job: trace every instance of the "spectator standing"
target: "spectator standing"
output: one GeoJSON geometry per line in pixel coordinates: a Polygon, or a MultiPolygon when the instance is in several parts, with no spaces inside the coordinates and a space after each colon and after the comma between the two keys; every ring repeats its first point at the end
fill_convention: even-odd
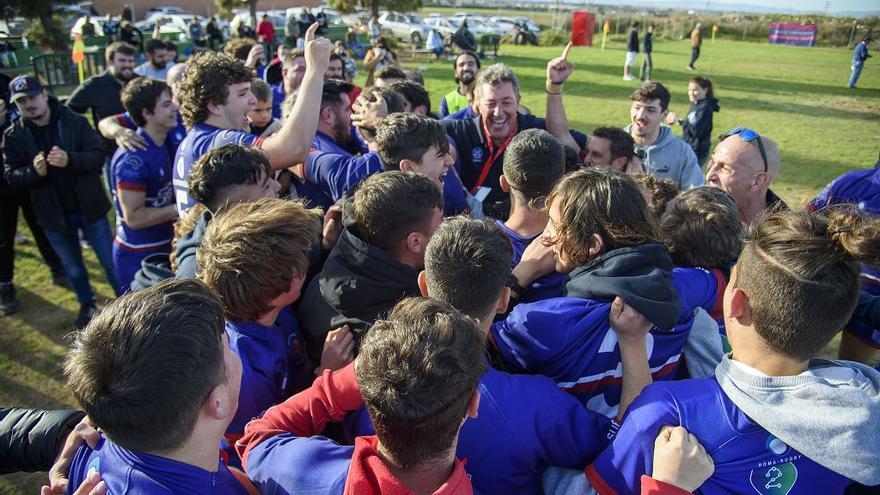
{"type": "Polygon", "coordinates": [[[639,45],[638,30],[639,26],[638,22],[633,22],[628,36],[627,47],[627,51],[625,60],[623,80],[628,81],[634,80],[635,78],[632,74],[632,70],[636,60],[639,50],[639,45]]]}
{"type": "Polygon", "coordinates": [[[293,47],[297,46],[297,40],[300,38],[301,34],[300,26],[298,17],[295,15],[289,15],[286,20],[285,27],[285,33],[286,41],[289,46],[293,47]]]}
{"type": "Polygon", "coordinates": [[[720,105],[714,95],[712,82],[708,78],[696,77],[689,82],[688,93],[691,104],[689,111],[683,119],[671,111],[667,116],[667,125],[680,124],[683,129],[683,138],[693,149],[701,166],[705,164],[709,157],[712,137],[713,119],[714,112],[720,111],[720,105]]]}
{"type": "Polygon", "coordinates": [[[99,136],[89,125],[86,119],[63,106],[46,92],[37,79],[29,76],[19,76],[10,83],[12,99],[18,106],[23,116],[5,133],[3,147],[5,177],[12,187],[30,189],[31,198],[38,221],[44,228],[49,241],[60,257],[65,271],[75,290],[81,308],[75,322],[79,328],[85,326],[97,312],[94,293],[90,285],[77,231],[82,230],[104,269],[108,280],[117,295],[120,293],[112,260],[112,236],[106,215],[111,206],[100,180],[104,154],[99,136]]]}
{"type": "MultiPolygon", "coordinates": [[[[17,229],[18,212],[20,208],[33,235],[41,255],[51,271],[53,283],[57,285],[62,285],[66,283],[60,258],[51,246],[42,228],[37,221],[31,201],[29,189],[14,189],[9,186],[3,177],[2,168],[0,168],[0,316],[14,314],[18,307],[15,289],[13,284],[14,270],[14,247],[17,229]]],[[[10,127],[12,122],[4,100],[0,99],[0,133],[10,127]]],[[[0,154],[0,167],[2,167],[2,154],[0,154]]]]}
{"type": "Polygon", "coordinates": [[[197,46],[204,46],[204,31],[202,26],[199,22],[197,17],[193,16],[190,23],[188,27],[190,40],[197,46]]]}
{"type": "Polygon", "coordinates": [[[863,68],[865,61],[871,56],[868,52],[868,45],[872,40],[871,36],[865,36],[856,47],[853,54],[851,70],[852,71],[847,88],[854,89],[863,68]]]}
{"type": "Polygon", "coordinates": [[[469,107],[470,103],[469,95],[471,95],[476,77],[476,75],[480,68],[480,63],[479,58],[476,53],[470,52],[462,52],[456,58],[454,64],[454,77],[457,84],[457,88],[445,95],[441,101],[440,105],[439,114],[441,118],[448,116],[469,107]]]}
{"type": "Polygon", "coordinates": [[[134,73],[140,76],[166,81],[167,76],[167,70],[174,64],[172,60],[166,43],[160,39],[150,39],[145,46],[145,50],[147,61],[135,68],[134,73]]]}
{"type": "Polygon", "coordinates": [[[653,36],[654,32],[654,24],[648,24],[643,41],[643,53],[644,57],[640,72],[640,79],[644,82],[650,82],[653,65],[652,62],[653,36]]]}
{"type": "MultiPolygon", "coordinates": [[[[105,53],[107,65],[107,70],[86,80],[83,84],[76,88],[67,101],[66,106],[78,113],[84,113],[90,109],[92,115],[92,119],[97,129],[97,123],[106,117],[125,112],[120,97],[121,92],[126,83],[134,77],[134,64],[135,48],[131,45],[124,42],[116,42],[106,46],[105,53]]],[[[108,157],[116,150],[116,143],[112,140],[104,139],[104,150],[108,157]]]]}
{"type": "Polygon", "coordinates": [[[691,60],[687,67],[687,69],[692,71],[695,70],[694,64],[700,55],[700,50],[702,42],[702,27],[701,23],[697,23],[691,33],[690,37],[692,52],[691,60]]]}
{"type": "Polygon", "coordinates": [[[216,18],[212,17],[207,26],[206,31],[208,42],[208,46],[210,50],[214,51],[218,50],[224,41],[223,33],[217,25],[216,18]]]}
{"type": "Polygon", "coordinates": [[[260,23],[258,24],[256,32],[258,41],[269,44],[271,48],[274,47],[274,42],[276,34],[275,29],[268,15],[264,15],[260,23]]]}
{"type": "Polygon", "coordinates": [[[143,33],[129,21],[123,20],[119,29],[119,41],[135,47],[141,47],[143,43],[143,33]]]}
{"type": "Polygon", "coordinates": [[[367,78],[365,83],[365,87],[373,86],[374,78],[376,73],[389,66],[400,67],[396,57],[387,44],[387,40],[383,37],[378,37],[373,43],[372,49],[367,52],[363,61],[364,69],[367,73],[367,78]]]}

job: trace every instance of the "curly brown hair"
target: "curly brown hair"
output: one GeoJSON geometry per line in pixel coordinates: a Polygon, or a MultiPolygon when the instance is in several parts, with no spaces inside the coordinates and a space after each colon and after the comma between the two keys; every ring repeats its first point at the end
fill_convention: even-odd
{"type": "Polygon", "coordinates": [[[231,38],[225,45],[223,52],[224,53],[237,59],[243,61],[247,60],[248,55],[253,46],[257,44],[256,40],[249,38],[231,38]]]}
{"type": "Polygon", "coordinates": [[[253,77],[253,71],[242,62],[228,55],[213,52],[201,55],[191,62],[182,81],[178,86],[179,98],[181,105],[180,112],[186,126],[191,127],[198,123],[204,122],[208,117],[208,111],[207,107],[209,103],[222,104],[226,102],[230,85],[244,83],[250,83],[253,77]]]}

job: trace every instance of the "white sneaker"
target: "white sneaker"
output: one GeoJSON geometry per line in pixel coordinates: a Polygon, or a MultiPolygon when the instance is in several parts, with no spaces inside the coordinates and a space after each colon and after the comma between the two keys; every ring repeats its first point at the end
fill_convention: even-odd
{"type": "Polygon", "coordinates": [[[631,75],[625,75],[627,76],[623,76],[623,80],[626,81],[631,81],[635,79],[635,77],[631,75]]]}

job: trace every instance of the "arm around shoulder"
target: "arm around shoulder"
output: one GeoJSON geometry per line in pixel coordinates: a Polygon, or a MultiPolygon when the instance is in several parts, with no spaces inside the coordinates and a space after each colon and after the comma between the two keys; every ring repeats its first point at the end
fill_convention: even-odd
{"type": "Polygon", "coordinates": [[[67,150],[69,157],[69,168],[75,173],[85,174],[92,173],[101,173],[104,163],[106,157],[103,143],[97,132],[91,127],[86,119],[82,116],[74,115],[76,133],[76,149],[72,150],[67,150]]]}

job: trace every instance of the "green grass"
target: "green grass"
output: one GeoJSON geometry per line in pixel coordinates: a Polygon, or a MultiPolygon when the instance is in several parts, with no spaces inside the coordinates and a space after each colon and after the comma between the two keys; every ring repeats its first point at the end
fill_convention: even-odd
{"type": "MultiPolygon", "coordinates": [[[[782,154],[782,173],[772,187],[795,209],[833,178],[845,171],[872,166],[877,158],[880,129],[880,65],[869,59],[857,90],[846,90],[851,52],[842,49],[789,47],[737,42],[705,43],[696,74],[684,70],[691,53],[687,42],[656,42],[654,78],[668,86],[673,95],[671,109],[681,113],[687,110],[686,86],[693,74],[712,78],[722,109],[715,120],[715,134],[738,125],[750,126],[778,141],[782,154]]],[[[52,286],[47,272],[33,243],[17,247],[17,284],[21,311],[13,316],[0,319],[0,404],[36,407],[74,407],[74,402],[62,379],[62,363],[69,331],[78,308],[73,292],[52,286]]],[[[626,125],[629,121],[629,95],[637,83],[622,81],[623,44],[611,43],[605,49],[578,47],[571,53],[577,69],[566,87],[566,106],[572,127],[585,131],[604,125],[626,125]]],[[[544,114],[544,73],[547,60],[560,54],[560,47],[517,47],[504,45],[499,60],[513,66],[521,82],[523,104],[539,115],[544,114]]],[[[400,60],[414,68],[423,68],[427,86],[435,108],[443,96],[454,87],[451,62],[409,63],[403,52],[400,60]]],[[[36,493],[42,475],[17,475],[0,477],[0,493],[36,493]]],[[[91,251],[86,256],[92,282],[102,299],[113,296],[91,251]]]]}

